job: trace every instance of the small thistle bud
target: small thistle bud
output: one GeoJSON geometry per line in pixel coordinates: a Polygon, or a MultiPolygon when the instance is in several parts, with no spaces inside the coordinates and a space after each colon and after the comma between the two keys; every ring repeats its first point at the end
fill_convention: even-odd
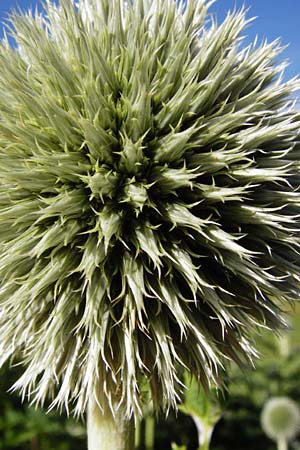
{"type": "Polygon", "coordinates": [[[300,431],[300,411],[296,402],[287,397],[273,397],[266,402],[262,411],[261,418],[261,423],[263,430],[268,437],[276,441],[286,440],[287,441],[293,440],[300,431]]]}
{"type": "Polygon", "coordinates": [[[144,155],[142,143],[145,137],[143,136],[140,140],[134,143],[127,138],[122,140],[122,145],[123,149],[120,153],[120,161],[119,165],[120,169],[126,173],[134,175],[139,173],[140,171],[144,171],[147,167],[146,159],[144,155]]]}
{"type": "Polygon", "coordinates": [[[147,190],[145,186],[144,187],[142,183],[137,183],[134,181],[130,180],[126,186],[125,187],[124,192],[125,196],[124,201],[129,203],[136,209],[142,210],[142,209],[146,202],[148,197],[147,194],[147,190]]]}
{"type": "Polygon", "coordinates": [[[87,183],[87,185],[91,191],[93,196],[100,197],[103,202],[105,197],[113,198],[118,184],[118,177],[117,173],[110,170],[109,168],[101,167],[98,171],[91,176],[84,177],[80,178],[87,183]]]}

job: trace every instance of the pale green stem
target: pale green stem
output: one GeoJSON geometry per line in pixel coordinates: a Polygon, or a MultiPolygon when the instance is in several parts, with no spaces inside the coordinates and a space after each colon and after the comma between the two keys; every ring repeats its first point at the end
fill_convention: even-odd
{"type": "Polygon", "coordinates": [[[87,422],[88,442],[88,450],[134,450],[134,425],[133,421],[127,421],[121,411],[116,412],[114,417],[108,405],[103,412],[99,408],[96,402],[93,399],[89,401],[87,422]]]}
{"type": "Polygon", "coordinates": [[[215,426],[208,423],[204,420],[196,415],[192,415],[192,417],[196,425],[198,433],[199,441],[199,445],[200,445],[198,450],[209,450],[210,443],[214,427],[215,426]]]}
{"type": "Polygon", "coordinates": [[[288,450],[288,441],[285,439],[279,439],[277,442],[277,449],[280,450],[288,450]]]}
{"type": "Polygon", "coordinates": [[[208,439],[206,439],[198,450],[209,450],[210,442],[210,440],[208,439]]]}
{"type": "Polygon", "coordinates": [[[147,415],[145,421],[145,449],[148,450],[154,450],[154,443],[155,425],[155,420],[153,416],[149,415],[147,415]]]}
{"type": "Polygon", "coordinates": [[[141,420],[139,419],[137,419],[135,430],[135,448],[139,448],[141,444],[141,420]]]}
{"type": "Polygon", "coordinates": [[[278,342],[279,348],[279,352],[281,356],[286,358],[289,356],[291,349],[290,350],[291,345],[290,340],[290,336],[286,333],[280,337],[278,342]]]}

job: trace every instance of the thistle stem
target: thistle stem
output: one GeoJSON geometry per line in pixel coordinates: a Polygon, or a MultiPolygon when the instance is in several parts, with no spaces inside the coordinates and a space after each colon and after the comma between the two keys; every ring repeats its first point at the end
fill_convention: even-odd
{"type": "Polygon", "coordinates": [[[134,450],[134,422],[125,419],[124,414],[120,411],[116,412],[114,417],[108,405],[102,412],[93,398],[89,401],[87,424],[88,440],[88,450],[134,450]]]}
{"type": "Polygon", "coordinates": [[[206,439],[199,448],[198,450],[209,450],[210,442],[210,440],[208,439],[206,439]]]}
{"type": "Polygon", "coordinates": [[[197,450],[209,450],[212,433],[213,433],[214,425],[209,425],[211,424],[207,423],[199,417],[194,415],[192,415],[192,417],[195,423],[198,432],[199,442],[199,449],[197,450]]]}
{"type": "Polygon", "coordinates": [[[148,415],[145,420],[145,449],[148,450],[154,450],[155,421],[154,417],[150,415],[148,415]]]}
{"type": "Polygon", "coordinates": [[[277,449],[280,450],[288,450],[288,443],[286,439],[279,439],[277,442],[277,449]]]}
{"type": "Polygon", "coordinates": [[[135,433],[135,448],[140,448],[141,442],[141,420],[139,419],[136,420],[135,433]]]}

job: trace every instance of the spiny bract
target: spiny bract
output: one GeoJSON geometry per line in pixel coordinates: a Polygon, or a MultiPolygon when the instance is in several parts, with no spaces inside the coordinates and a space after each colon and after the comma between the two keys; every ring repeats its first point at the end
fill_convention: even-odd
{"type": "Polygon", "coordinates": [[[244,11],[230,13],[220,26],[208,19],[205,1],[136,0],[132,3],[119,0],[80,0],[78,5],[62,0],[58,7],[48,1],[45,14],[14,15],[15,50],[4,40],[0,49],[0,237],[1,241],[0,340],[1,363],[12,358],[23,363],[24,373],[15,386],[35,402],[43,404],[48,395],[53,399],[52,406],[71,406],[78,415],[85,410],[90,395],[121,404],[127,416],[140,413],[145,382],[149,384],[155,409],[175,407],[181,389],[180,368],[187,368],[204,385],[218,378],[217,373],[225,357],[239,362],[241,357],[255,353],[247,339],[258,323],[276,329],[281,323],[279,305],[292,301],[298,295],[300,255],[299,210],[299,115],[292,106],[291,93],[299,87],[298,81],[282,82],[282,65],[273,62],[281,51],[278,42],[240,48],[241,33],[248,21],[244,11]]]}

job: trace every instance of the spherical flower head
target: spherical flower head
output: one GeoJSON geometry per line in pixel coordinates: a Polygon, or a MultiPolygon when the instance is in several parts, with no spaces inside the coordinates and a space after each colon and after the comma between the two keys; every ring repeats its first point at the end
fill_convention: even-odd
{"type": "Polygon", "coordinates": [[[284,440],[289,441],[294,439],[300,430],[300,412],[298,404],[288,397],[271,397],[265,404],[261,416],[261,424],[264,431],[267,436],[276,441],[279,440],[284,440]]]}
{"type": "Polygon", "coordinates": [[[0,46],[0,283],[0,364],[11,359],[21,362],[25,371],[14,387],[39,404],[52,397],[52,407],[74,408],[76,415],[85,411],[88,399],[94,395],[99,403],[123,408],[127,417],[141,412],[146,384],[150,389],[155,410],[175,407],[182,390],[181,371],[186,367],[204,386],[221,381],[217,371],[227,359],[239,362],[256,354],[248,340],[257,326],[277,328],[283,325],[279,309],[297,297],[299,287],[300,239],[299,224],[299,115],[292,107],[292,94],[299,86],[298,81],[281,82],[282,66],[274,63],[280,51],[278,42],[241,48],[241,33],[248,22],[243,11],[231,13],[220,26],[208,18],[205,1],[145,0],[80,0],[77,6],[70,0],[62,0],[58,6],[48,1],[45,14],[14,15],[13,24],[17,48],[11,48],[6,41],[0,46]]]}

